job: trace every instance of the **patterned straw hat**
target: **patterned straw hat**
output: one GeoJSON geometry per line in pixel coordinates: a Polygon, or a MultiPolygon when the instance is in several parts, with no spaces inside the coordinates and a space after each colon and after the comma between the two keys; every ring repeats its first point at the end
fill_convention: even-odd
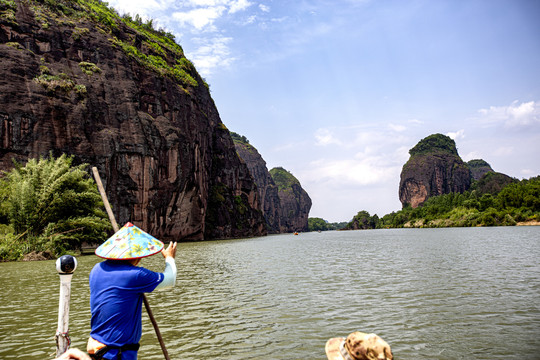
{"type": "Polygon", "coordinates": [[[163,243],[134,225],[128,222],[117,232],[105,242],[96,249],[95,254],[101,258],[121,260],[129,260],[147,257],[155,254],[159,252],[163,249],[164,245],[163,243]]]}
{"type": "Polygon", "coordinates": [[[353,332],[346,337],[348,338],[332,338],[327,341],[325,349],[328,360],[392,360],[393,357],[390,346],[381,338],[375,334],[368,334],[360,332],[353,332]]]}

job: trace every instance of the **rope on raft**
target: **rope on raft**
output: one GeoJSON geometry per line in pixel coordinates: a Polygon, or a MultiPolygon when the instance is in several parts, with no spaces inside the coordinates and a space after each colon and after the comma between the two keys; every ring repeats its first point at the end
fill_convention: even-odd
{"type": "Polygon", "coordinates": [[[55,339],[57,347],[58,349],[59,345],[59,338],[62,337],[66,339],[67,341],[67,346],[66,350],[69,349],[69,348],[71,344],[71,340],[69,336],[69,331],[64,333],[57,331],[55,335],[55,339]]]}

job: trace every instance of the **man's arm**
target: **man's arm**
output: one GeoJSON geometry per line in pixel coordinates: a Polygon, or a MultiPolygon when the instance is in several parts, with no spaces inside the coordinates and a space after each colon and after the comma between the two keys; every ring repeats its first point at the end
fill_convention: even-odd
{"type": "Polygon", "coordinates": [[[161,253],[164,257],[166,262],[165,269],[163,273],[164,277],[163,281],[157,286],[155,290],[166,289],[174,286],[176,281],[177,271],[175,260],[176,251],[177,243],[172,241],[165,250],[164,248],[161,253]]]}

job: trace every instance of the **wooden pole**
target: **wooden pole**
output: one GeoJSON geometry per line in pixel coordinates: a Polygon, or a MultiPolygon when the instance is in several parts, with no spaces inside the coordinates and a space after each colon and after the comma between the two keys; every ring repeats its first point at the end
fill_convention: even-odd
{"type": "Polygon", "coordinates": [[[57,259],[56,268],[60,276],[60,295],[59,300],[58,323],[55,339],[56,339],[56,356],[58,357],[68,350],[70,345],[69,330],[69,312],[70,304],[71,282],[72,277],[77,265],[77,259],[70,255],[65,255],[57,259]]]}
{"type": "Polygon", "coordinates": [[[93,174],[101,196],[106,210],[114,231],[117,232],[119,229],[118,225],[115,219],[115,217],[109,202],[102,183],[98,170],[96,167],[92,167],[93,174]]]}
{"type": "MultiPolygon", "coordinates": [[[[105,207],[110,220],[114,230],[116,233],[119,229],[118,225],[116,221],[102,183],[100,177],[97,167],[92,167],[93,174],[105,207]]],[[[170,360],[169,356],[160,331],[157,323],[155,319],[145,294],[143,292],[143,301],[146,310],[154,328],[157,337],[166,360],[170,360]]]]}

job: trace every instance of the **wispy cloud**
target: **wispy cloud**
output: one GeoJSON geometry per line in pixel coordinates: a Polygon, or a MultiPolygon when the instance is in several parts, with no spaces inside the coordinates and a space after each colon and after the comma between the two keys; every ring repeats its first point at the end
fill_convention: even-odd
{"type": "Polygon", "coordinates": [[[391,175],[395,175],[395,169],[388,167],[381,167],[379,161],[380,159],[376,157],[370,157],[361,159],[345,159],[329,162],[323,160],[311,163],[312,169],[312,174],[304,174],[306,179],[317,179],[318,182],[332,183],[334,188],[345,184],[360,185],[366,185],[375,184],[382,181],[386,181],[391,175]]]}
{"type": "Polygon", "coordinates": [[[197,44],[197,49],[191,55],[191,59],[196,65],[199,72],[205,76],[209,75],[217,68],[230,66],[235,60],[235,58],[231,56],[230,50],[228,45],[233,39],[230,37],[218,36],[220,35],[210,38],[196,38],[192,40],[197,44]]]}
{"type": "Polygon", "coordinates": [[[456,141],[457,140],[459,140],[465,138],[465,131],[466,130],[462,129],[455,132],[448,132],[446,135],[450,137],[452,139],[456,141]]]}
{"type": "Polygon", "coordinates": [[[491,106],[488,108],[480,109],[478,112],[480,116],[480,121],[485,124],[501,124],[508,128],[520,128],[540,125],[540,102],[531,101],[529,102],[520,102],[516,100],[507,106],[491,106]]]}
{"type": "Polygon", "coordinates": [[[392,123],[387,126],[392,130],[398,132],[402,132],[406,130],[407,128],[406,126],[402,125],[392,124],[392,123]]]}
{"type": "Polygon", "coordinates": [[[331,130],[325,128],[321,128],[316,131],[314,136],[315,138],[315,144],[319,146],[325,146],[333,144],[341,145],[341,141],[337,138],[336,138],[331,130]]]}
{"type": "Polygon", "coordinates": [[[503,147],[497,147],[493,154],[493,155],[497,157],[510,156],[515,154],[515,148],[512,146],[505,146],[503,147]]]}
{"type": "Polygon", "coordinates": [[[215,31],[218,29],[213,26],[215,20],[221,17],[223,13],[227,10],[225,6],[215,6],[217,7],[200,8],[194,9],[187,12],[177,12],[173,13],[173,18],[179,22],[183,26],[189,25],[193,26],[196,30],[200,31],[202,30],[215,31]]]}
{"type": "Polygon", "coordinates": [[[229,13],[233,14],[234,13],[240,11],[245,10],[253,4],[247,0],[237,0],[231,2],[229,8],[229,13]]]}
{"type": "Polygon", "coordinates": [[[111,5],[123,12],[138,13],[144,18],[155,18],[157,24],[177,30],[172,32],[181,40],[184,47],[188,44],[189,50],[187,54],[196,66],[201,75],[209,76],[219,67],[228,67],[238,58],[231,55],[231,45],[234,40],[232,35],[227,34],[227,30],[221,27],[220,20],[231,16],[230,22],[241,26],[250,24],[256,21],[256,16],[249,16],[248,20],[236,21],[234,17],[239,13],[245,11],[255,4],[248,0],[185,0],[181,1],[169,0],[111,0],[111,5]]]}
{"type": "Polygon", "coordinates": [[[462,156],[462,159],[467,162],[474,159],[480,159],[482,158],[482,154],[478,151],[472,151],[462,156]]]}
{"type": "Polygon", "coordinates": [[[420,125],[424,124],[424,122],[418,119],[412,119],[408,120],[408,123],[415,125],[420,125]]]}
{"type": "Polygon", "coordinates": [[[361,186],[381,184],[398,177],[402,166],[408,157],[409,141],[408,137],[401,134],[407,130],[405,126],[388,123],[386,132],[377,124],[349,126],[326,128],[319,128],[314,135],[315,144],[324,149],[318,159],[311,162],[304,168],[301,175],[305,179],[311,179],[310,182],[323,183],[332,188],[339,188],[345,186],[361,186]]]}
{"type": "Polygon", "coordinates": [[[144,18],[152,18],[155,13],[168,9],[175,4],[175,0],[110,0],[109,4],[122,14],[124,13],[128,13],[132,15],[138,14],[144,18]]]}

